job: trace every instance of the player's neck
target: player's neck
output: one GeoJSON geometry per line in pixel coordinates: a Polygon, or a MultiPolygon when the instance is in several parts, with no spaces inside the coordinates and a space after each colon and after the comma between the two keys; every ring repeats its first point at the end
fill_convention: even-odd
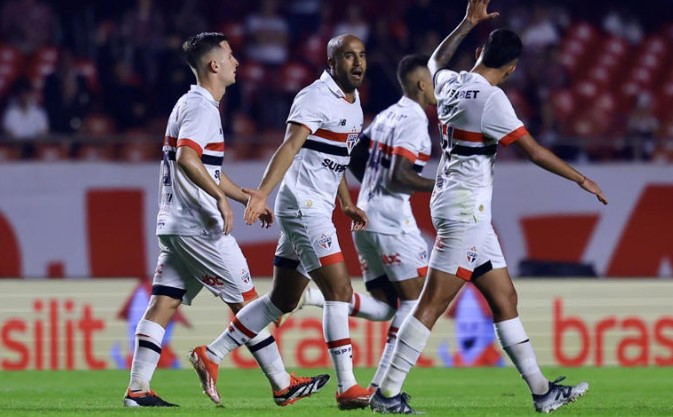
{"type": "Polygon", "coordinates": [[[210,82],[210,80],[197,80],[197,85],[198,85],[210,92],[214,99],[214,100],[219,102],[225,93],[226,87],[219,85],[216,83],[210,82]]]}
{"type": "Polygon", "coordinates": [[[489,68],[482,64],[477,64],[470,72],[476,73],[480,75],[488,81],[491,85],[495,86],[501,83],[504,78],[501,71],[498,69],[489,68]]]}

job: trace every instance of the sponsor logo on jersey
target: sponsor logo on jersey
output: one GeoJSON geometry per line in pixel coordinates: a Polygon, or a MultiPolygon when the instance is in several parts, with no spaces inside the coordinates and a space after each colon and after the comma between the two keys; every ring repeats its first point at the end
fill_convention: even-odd
{"type": "Polygon", "coordinates": [[[384,265],[396,265],[401,264],[401,258],[400,260],[401,255],[399,253],[395,253],[395,254],[386,255],[382,255],[382,261],[384,265]]]}
{"type": "Polygon", "coordinates": [[[325,234],[322,234],[318,242],[321,247],[325,249],[329,249],[331,247],[332,241],[332,237],[325,234]]]}
{"type": "Polygon", "coordinates": [[[467,251],[467,258],[468,262],[473,263],[474,263],[477,257],[477,250],[474,246],[467,251]]]}
{"type": "Polygon", "coordinates": [[[207,285],[211,287],[222,287],[224,284],[224,280],[219,277],[215,276],[211,276],[206,274],[202,278],[202,282],[206,285],[207,285]]]}
{"type": "Polygon", "coordinates": [[[322,166],[326,167],[335,172],[340,173],[344,172],[347,168],[347,165],[341,164],[339,164],[336,162],[326,158],[322,161],[322,166]]]}
{"type": "Polygon", "coordinates": [[[420,260],[425,261],[427,260],[427,249],[426,251],[425,249],[420,252],[419,252],[418,256],[420,260]]]}

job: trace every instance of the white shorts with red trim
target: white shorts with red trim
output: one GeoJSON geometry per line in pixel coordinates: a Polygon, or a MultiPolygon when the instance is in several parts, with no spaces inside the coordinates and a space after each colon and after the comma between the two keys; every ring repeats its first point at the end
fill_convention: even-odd
{"type": "Polygon", "coordinates": [[[427,245],[418,229],[408,232],[392,235],[366,231],[353,232],[353,238],[359,257],[362,273],[366,283],[385,275],[389,281],[402,281],[418,277],[425,277],[427,271],[428,261],[427,245]]]}
{"type": "Polygon", "coordinates": [[[331,216],[318,215],[310,216],[299,214],[295,216],[277,216],[278,224],[282,232],[276,250],[274,264],[278,266],[296,266],[298,272],[308,277],[308,273],[319,268],[344,261],[338,240],[335,226],[333,224],[331,216]]]}
{"type": "Polygon", "coordinates": [[[506,267],[506,263],[497,237],[490,221],[466,222],[454,221],[433,217],[433,224],[437,232],[437,236],[430,256],[429,267],[448,273],[453,274],[468,281],[481,275],[493,269],[506,267]]]}
{"type": "Polygon", "coordinates": [[[160,251],[152,286],[160,286],[180,289],[186,291],[182,298],[183,304],[189,305],[203,287],[208,288],[212,293],[228,303],[239,303],[255,298],[257,294],[252,281],[247,262],[235,239],[230,235],[219,234],[207,236],[194,236],[162,235],[158,236],[160,251]]]}

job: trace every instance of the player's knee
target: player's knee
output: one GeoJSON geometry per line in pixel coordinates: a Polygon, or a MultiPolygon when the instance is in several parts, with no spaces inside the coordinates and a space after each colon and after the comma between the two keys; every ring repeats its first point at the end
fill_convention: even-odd
{"type": "Polygon", "coordinates": [[[494,318],[499,317],[509,316],[516,315],[517,308],[518,298],[516,291],[512,287],[512,290],[506,292],[500,293],[493,297],[490,303],[494,318]]]}

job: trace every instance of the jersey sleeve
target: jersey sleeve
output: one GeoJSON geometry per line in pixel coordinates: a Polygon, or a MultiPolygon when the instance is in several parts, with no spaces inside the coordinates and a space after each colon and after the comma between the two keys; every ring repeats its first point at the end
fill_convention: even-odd
{"type": "Polygon", "coordinates": [[[442,86],[452,78],[459,74],[453,70],[445,69],[441,69],[435,73],[433,81],[435,89],[435,93],[441,90],[442,86]]]}
{"type": "Polygon", "coordinates": [[[415,163],[422,148],[422,144],[430,140],[428,130],[427,122],[419,118],[413,118],[405,123],[400,124],[398,130],[395,135],[393,146],[393,154],[400,155],[404,157],[413,163],[415,163]]]}
{"type": "Polygon", "coordinates": [[[506,146],[512,143],[528,133],[521,120],[519,120],[510,102],[502,90],[498,89],[490,95],[485,104],[481,122],[481,129],[483,134],[506,146]]]}
{"type": "Polygon", "coordinates": [[[294,100],[288,116],[287,123],[292,122],[306,126],[314,134],[324,123],[328,121],[328,111],[326,103],[325,96],[321,94],[319,90],[315,88],[305,88],[297,94],[294,100]]]}
{"type": "Polygon", "coordinates": [[[209,140],[208,132],[212,131],[214,122],[211,117],[207,117],[208,113],[205,109],[199,109],[198,106],[188,106],[184,107],[180,113],[179,120],[179,131],[177,141],[177,147],[183,146],[187,146],[195,150],[200,157],[209,140]]]}

